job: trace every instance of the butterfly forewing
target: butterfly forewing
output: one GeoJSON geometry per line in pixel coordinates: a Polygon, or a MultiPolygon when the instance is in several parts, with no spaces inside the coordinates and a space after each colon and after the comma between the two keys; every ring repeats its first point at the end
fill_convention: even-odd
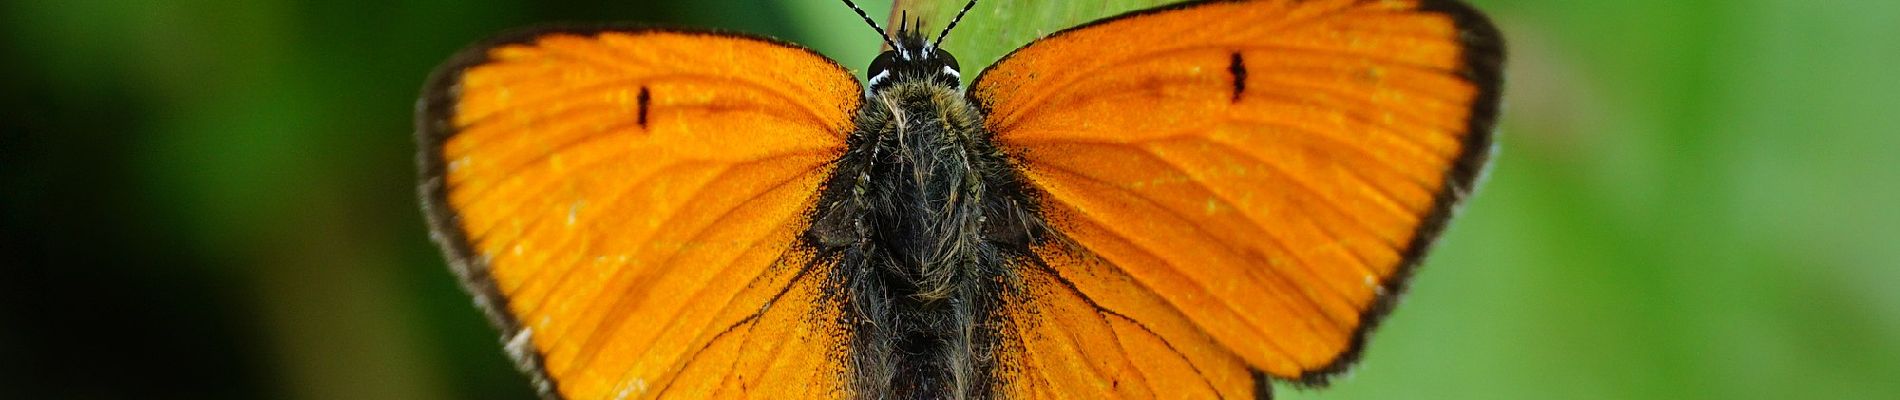
{"type": "Polygon", "coordinates": [[[717,33],[631,28],[537,30],[509,35],[466,51],[433,76],[419,113],[425,199],[436,233],[462,277],[504,331],[518,362],[541,379],[545,396],[579,399],[762,394],[841,396],[845,333],[839,325],[837,303],[822,287],[834,264],[818,260],[799,241],[820,185],[842,149],[863,89],[843,68],[809,50],[771,40],[717,33]]]}
{"type": "Polygon", "coordinates": [[[1196,1],[1124,15],[1051,35],[1008,55],[976,79],[969,96],[987,112],[986,126],[1015,157],[1042,200],[1041,211],[1057,236],[1037,249],[1040,259],[1024,262],[1022,280],[1005,313],[1017,345],[1003,368],[1008,392],[1086,395],[1141,393],[1120,385],[1145,384],[1148,389],[1189,387],[1230,396],[1266,388],[1247,376],[1247,370],[1317,385],[1350,363],[1371,328],[1403,288],[1405,279],[1484,163],[1497,99],[1500,46],[1496,30],[1470,8],[1452,1],[1389,0],[1285,1],[1196,1]],[[1181,383],[1182,369],[1162,365],[1185,366],[1201,379],[1181,383]]]}

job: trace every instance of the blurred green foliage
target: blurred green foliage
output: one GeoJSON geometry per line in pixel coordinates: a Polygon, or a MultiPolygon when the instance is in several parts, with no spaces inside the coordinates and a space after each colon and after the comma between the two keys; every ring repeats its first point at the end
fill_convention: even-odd
{"type": "MultiPolygon", "coordinates": [[[[426,235],[415,203],[411,115],[418,86],[429,70],[462,45],[511,27],[559,21],[632,20],[763,33],[810,45],[856,68],[871,59],[879,40],[836,2],[743,0],[582,2],[478,1],[25,1],[0,2],[0,324],[0,398],[95,398],[524,399],[532,393],[502,357],[493,332],[460,292],[426,235]]],[[[1458,219],[1354,375],[1326,391],[1281,390],[1287,398],[1865,398],[1900,398],[1900,185],[1900,78],[1900,3],[1851,0],[1792,2],[1772,0],[1479,0],[1504,30],[1511,49],[1500,152],[1488,181],[1458,219]]],[[[1062,7],[977,8],[947,43],[972,69],[1033,36],[1131,7],[1140,0],[1062,7]]],[[[878,16],[889,5],[866,4],[878,16]]]]}

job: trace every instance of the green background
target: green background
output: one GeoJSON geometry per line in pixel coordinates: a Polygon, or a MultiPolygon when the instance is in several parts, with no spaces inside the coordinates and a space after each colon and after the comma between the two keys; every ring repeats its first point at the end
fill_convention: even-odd
{"type": "MultiPolygon", "coordinates": [[[[526,399],[532,393],[502,357],[495,334],[457,286],[427,236],[415,200],[411,111],[424,75],[459,47],[510,27],[557,21],[644,21],[758,32],[809,44],[855,68],[868,63],[878,39],[840,4],[826,0],[637,2],[430,1],[0,1],[0,319],[0,398],[526,399]]],[[[1477,2],[1505,31],[1510,51],[1500,153],[1486,183],[1448,232],[1355,373],[1325,391],[1281,390],[1283,397],[1350,399],[1900,398],[1900,105],[1900,2],[1869,0],[1489,0],[1477,2]]],[[[1126,1],[1001,12],[981,6],[948,43],[972,72],[983,57],[1039,34],[1129,7],[1126,1]]]]}

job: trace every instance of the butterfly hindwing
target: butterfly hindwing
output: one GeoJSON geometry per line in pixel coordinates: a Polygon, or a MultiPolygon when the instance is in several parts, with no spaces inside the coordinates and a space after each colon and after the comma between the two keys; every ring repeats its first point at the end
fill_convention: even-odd
{"type": "Polygon", "coordinates": [[[1018,292],[1006,295],[1005,319],[1018,328],[1005,334],[1016,344],[1001,369],[1006,393],[1076,395],[1210,392],[1233,398],[1267,390],[1251,373],[1318,385],[1351,363],[1368,333],[1404,288],[1405,280],[1484,164],[1497,104],[1501,42],[1495,28],[1469,7],[1452,0],[1194,1],[1115,17],[1048,36],[1006,56],[973,81],[970,96],[987,114],[985,125],[1014,157],[1041,198],[1042,213],[1058,236],[1036,248],[1037,259],[1023,262],[1018,292]],[[1182,383],[1184,371],[1200,377],[1182,383]]]}
{"type": "Polygon", "coordinates": [[[542,29],[509,35],[468,49],[432,76],[418,112],[424,199],[435,233],[467,286],[503,329],[517,362],[537,376],[547,397],[580,399],[759,393],[836,397],[842,389],[845,332],[838,322],[837,302],[822,287],[834,264],[818,260],[799,240],[818,190],[842,150],[863,90],[846,70],[812,51],[774,40],[711,32],[609,27],[590,29],[542,29]]]}

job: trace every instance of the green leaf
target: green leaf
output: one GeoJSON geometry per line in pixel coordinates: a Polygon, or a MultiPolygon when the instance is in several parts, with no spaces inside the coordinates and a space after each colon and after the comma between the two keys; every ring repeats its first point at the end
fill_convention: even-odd
{"type": "MultiPolygon", "coordinates": [[[[980,71],[1010,52],[1048,34],[1096,20],[1132,11],[1178,2],[1178,0],[1110,0],[1088,1],[1002,0],[978,1],[944,41],[943,47],[957,57],[965,71],[980,71]]],[[[923,14],[932,16],[928,25],[939,27],[952,20],[967,3],[959,0],[926,0],[911,2],[901,1],[894,6],[912,10],[922,10],[923,14]]],[[[966,79],[975,78],[976,74],[965,74],[966,79]]]]}

